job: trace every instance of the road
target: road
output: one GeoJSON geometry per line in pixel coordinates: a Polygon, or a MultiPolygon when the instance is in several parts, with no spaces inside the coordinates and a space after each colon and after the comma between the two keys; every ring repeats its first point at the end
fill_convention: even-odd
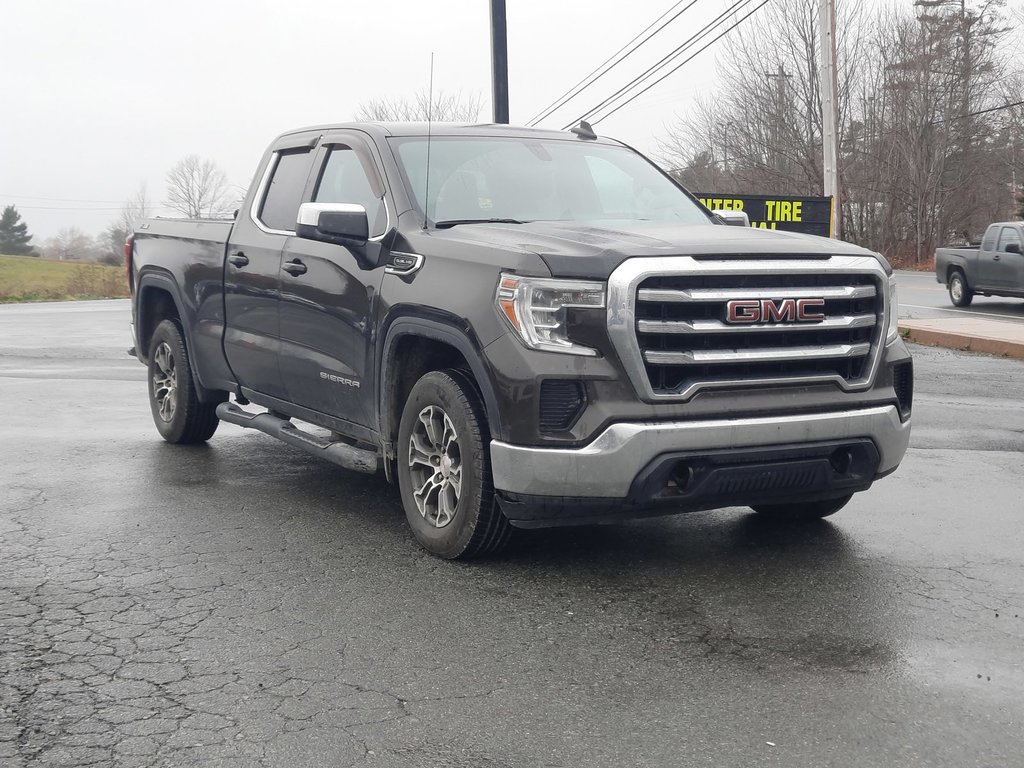
{"type": "Polygon", "coordinates": [[[519,536],[508,555],[472,565],[438,561],[418,551],[403,521],[397,494],[379,477],[352,475],[256,434],[225,424],[207,447],[181,448],[161,443],[150,421],[142,367],[126,357],[128,311],[125,302],[0,306],[0,766],[452,766],[459,768],[682,766],[1019,766],[1024,747],[1024,574],[1021,453],[1024,449],[1024,368],[1020,362],[916,347],[918,382],[912,449],[901,468],[829,521],[801,529],[771,529],[741,509],[519,536]]]}
{"type": "Polygon", "coordinates": [[[960,308],[954,307],[951,303],[945,286],[937,282],[933,272],[898,271],[896,275],[899,290],[900,316],[912,318],[936,318],[960,316],[981,318],[1015,322],[1024,324],[1024,300],[1010,298],[976,296],[970,307],[960,308]]]}

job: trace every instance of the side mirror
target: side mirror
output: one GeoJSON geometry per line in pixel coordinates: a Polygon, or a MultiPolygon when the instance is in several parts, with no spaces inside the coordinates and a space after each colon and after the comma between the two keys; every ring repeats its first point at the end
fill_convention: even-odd
{"type": "Polygon", "coordinates": [[[1006,252],[1008,253],[1021,254],[1022,250],[1021,248],[1021,244],[1016,242],[1011,242],[1006,245],[1006,252]]]}
{"type": "Polygon", "coordinates": [[[744,211],[715,209],[712,213],[725,224],[731,226],[750,227],[749,217],[744,211]]]}
{"type": "Polygon", "coordinates": [[[348,246],[365,246],[369,237],[368,217],[365,208],[360,204],[337,203],[305,203],[299,206],[296,227],[296,235],[303,238],[348,246]]]}

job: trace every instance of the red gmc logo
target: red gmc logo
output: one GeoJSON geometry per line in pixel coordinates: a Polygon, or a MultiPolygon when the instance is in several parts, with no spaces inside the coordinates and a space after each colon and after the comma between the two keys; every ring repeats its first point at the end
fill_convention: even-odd
{"type": "Polygon", "coordinates": [[[819,322],[825,319],[823,312],[817,311],[824,307],[826,300],[819,298],[808,299],[786,299],[779,301],[769,299],[741,300],[732,300],[727,303],[727,323],[734,324],[782,323],[803,322],[819,322]]]}

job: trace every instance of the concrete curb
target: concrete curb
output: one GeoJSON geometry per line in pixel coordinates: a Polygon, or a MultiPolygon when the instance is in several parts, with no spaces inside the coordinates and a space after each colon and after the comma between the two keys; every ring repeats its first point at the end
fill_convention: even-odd
{"type": "Polygon", "coordinates": [[[1020,359],[1024,359],[1024,338],[1016,339],[1001,335],[990,335],[936,327],[932,324],[919,323],[912,321],[900,321],[899,328],[901,333],[907,341],[926,345],[950,348],[959,350],[991,354],[1020,359]]]}

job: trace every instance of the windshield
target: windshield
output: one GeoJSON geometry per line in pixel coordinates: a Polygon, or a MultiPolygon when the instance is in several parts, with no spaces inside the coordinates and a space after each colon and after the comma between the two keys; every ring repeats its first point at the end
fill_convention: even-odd
{"type": "Polygon", "coordinates": [[[437,225],[494,220],[523,222],[547,221],[651,220],[703,225],[710,221],[701,208],[645,158],[623,147],[572,140],[545,140],[529,138],[459,137],[444,136],[431,139],[429,194],[426,183],[427,138],[421,137],[392,139],[411,193],[421,211],[437,225]]]}

